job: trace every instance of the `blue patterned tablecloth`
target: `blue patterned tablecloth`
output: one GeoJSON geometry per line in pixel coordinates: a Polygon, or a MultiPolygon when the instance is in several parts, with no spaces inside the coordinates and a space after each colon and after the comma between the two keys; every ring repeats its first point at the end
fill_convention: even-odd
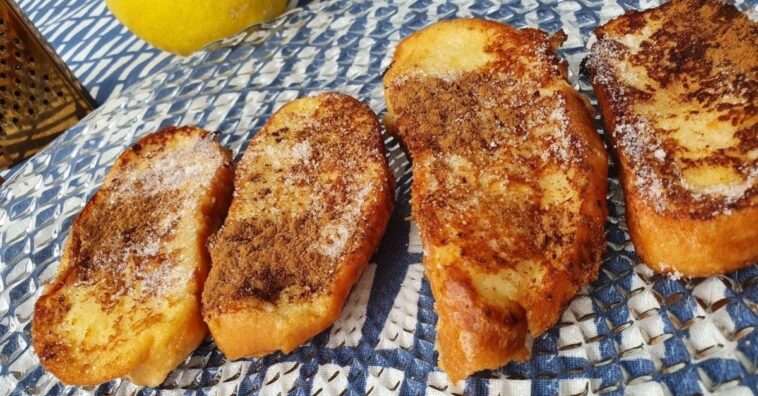
{"type": "MultiPolygon", "coordinates": [[[[18,0],[19,6],[53,48],[60,56],[99,104],[103,103],[110,98],[117,97],[124,89],[149,76],[180,57],[153,47],[135,36],[110,13],[103,0],[18,0]]],[[[290,8],[304,5],[315,0],[290,0],[290,8]]]]}
{"type": "MultiPolygon", "coordinates": [[[[107,8],[104,0],[17,0],[19,6],[26,15],[81,82],[98,104],[102,104],[110,98],[118,97],[124,89],[147,77],[181,57],[155,48],[138,38],[116,19],[107,8]]],[[[321,0],[289,0],[289,7],[294,8],[321,0]]],[[[0,176],[7,178],[19,168],[19,164],[8,170],[0,170],[0,176]]]]}

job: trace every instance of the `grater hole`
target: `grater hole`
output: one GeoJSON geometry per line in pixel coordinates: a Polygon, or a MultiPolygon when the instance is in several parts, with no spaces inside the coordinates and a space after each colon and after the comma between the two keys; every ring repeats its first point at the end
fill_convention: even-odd
{"type": "Polygon", "coordinates": [[[13,117],[11,121],[12,121],[13,124],[17,125],[19,121],[20,120],[16,117],[13,117]]]}
{"type": "Polygon", "coordinates": [[[59,97],[63,97],[63,92],[60,90],[59,89],[56,93],[57,96],[59,97]]]}
{"type": "Polygon", "coordinates": [[[29,85],[30,88],[36,88],[36,83],[32,82],[30,82],[29,85]]]}
{"type": "Polygon", "coordinates": [[[16,97],[20,97],[21,96],[21,92],[18,90],[14,90],[14,92],[13,92],[16,97]]]}
{"type": "Polygon", "coordinates": [[[43,99],[42,103],[47,106],[48,105],[50,104],[49,100],[47,99],[43,99]]]}
{"type": "Polygon", "coordinates": [[[5,52],[7,51],[7,47],[4,45],[0,45],[0,52],[5,52]]]}
{"type": "Polygon", "coordinates": [[[35,58],[34,56],[30,56],[28,59],[28,62],[33,63],[35,62],[35,58]]]}
{"type": "Polygon", "coordinates": [[[33,70],[30,70],[29,73],[31,76],[35,76],[36,74],[37,73],[33,70]]]}
{"type": "Polygon", "coordinates": [[[52,91],[51,90],[49,87],[44,87],[44,91],[48,93],[52,91]]]}
{"type": "Polygon", "coordinates": [[[19,51],[15,51],[14,54],[16,57],[20,59],[21,57],[21,52],[19,51]]]}
{"type": "Polygon", "coordinates": [[[33,115],[35,114],[35,110],[31,108],[27,108],[29,109],[27,111],[29,115],[33,115]]]}
{"type": "Polygon", "coordinates": [[[36,97],[34,95],[30,95],[29,98],[30,101],[32,102],[36,101],[36,97]]]}
{"type": "Polygon", "coordinates": [[[4,79],[7,78],[7,74],[4,72],[0,72],[0,78],[4,79]]]}
{"type": "Polygon", "coordinates": [[[0,92],[6,92],[7,88],[4,86],[0,86],[0,92]]]}
{"type": "Polygon", "coordinates": [[[6,65],[7,63],[6,59],[0,59],[0,65],[6,65]]]}
{"type": "Polygon", "coordinates": [[[15,102],[12,106],[12,108],[16,111],[18,111],[20,108],[20,106],[16,103],[15,102]]]}
{"type": "Polygon", "coordinates": [[[42,76],[44,80],[49,80],[49,75],[47,74],[43,74],[43,76],[42,76]]]}

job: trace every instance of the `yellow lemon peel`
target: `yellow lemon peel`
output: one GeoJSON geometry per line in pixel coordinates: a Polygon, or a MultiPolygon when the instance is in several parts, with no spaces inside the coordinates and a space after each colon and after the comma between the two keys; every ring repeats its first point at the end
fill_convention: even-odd
{"type": "Polygon", "coordinates": [[[157,48],[181,55],[188,55],[213,41],[233,35],[254,24],[268,20],[282,13],[287,7],[287,0],[105,0],[107,6],[118,19],[136,35],[157,48]]]}

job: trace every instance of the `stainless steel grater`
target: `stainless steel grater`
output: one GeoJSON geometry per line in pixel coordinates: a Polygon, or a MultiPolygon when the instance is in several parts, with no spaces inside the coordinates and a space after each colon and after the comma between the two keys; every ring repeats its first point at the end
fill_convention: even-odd
{"type": "Polygon", "coordinates": [[[31,156],[61,133],[81,119],[95,107],[95,102],[22,13],[13,0],[0,0],[0,110],[0,170],[8,167],[31,156]]]}

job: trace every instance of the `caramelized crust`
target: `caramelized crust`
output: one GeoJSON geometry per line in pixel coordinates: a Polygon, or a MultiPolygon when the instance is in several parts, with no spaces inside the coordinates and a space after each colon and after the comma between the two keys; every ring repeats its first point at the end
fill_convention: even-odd
{"type": "Polygon", "coordinates": [[[628,13],[595,30],[597,37],[587,64],[609,133],[621,166],[621,177],[627,205],[627,223],[638,254],[646,263],[659,270],[680,272],[685,275],[704,276],[736,269],[758,260],[758,160],[758,25],[731,5],[713,0],[675,0],[655,9],[628,13]]]}
{"type": "Polygon", "coordinates": [[[440,366],[455,381],[482,369],[495,368],[511,360],[528,357],[527,335],[539,336],[558,319],[563,309],[580,287],[595,278],[604,248],[603,226],[607,211],[605,204],[607,160],[602,144],[593,128],[587,103],[566,81],[566,66],[551,51],[564,39],[531,29],[517,30],[503,24],[481,20],[463,19],[433,24],[400,42],[384,80],[390,131],[401,139],[413,160],[413,216],[419,227],[424,251],[424,263],[434,296],[439,317],[437,339],[440,366]]]}
{"type": "Polygon", "coordinates": [[[81,385],[95,384],[123,376],[131,377],[136,384],[155,386],[205,338],[207,331],[200,314],[200,296],[208,268],[208,255],[204,245],[209,234],[217,228],[231,200],[232,157],[210,134],[197,128],[172,126],[147,136],[120,155],[100,188],[73,223],[55,279],[47,286],[35,306],[32,333],[35,349],[43,365],[66,383],[81,385]]]}
{"type": "Polygon", "coordinates": [[[346,95],[332,93],[293,101],[278,111],[254,138],[240,162],[235,181],[235,196],[225,223],[210,243],[213,266],[203,297],[205,318],[220,349],[231,359],[243,356],[259,356],[278,350],[289,351],[329,326],[338,316],[348,292],[364,268],[384,232],[392,206],[392,182],[385,158],[378,120],[368,107],[346,95]]]}

